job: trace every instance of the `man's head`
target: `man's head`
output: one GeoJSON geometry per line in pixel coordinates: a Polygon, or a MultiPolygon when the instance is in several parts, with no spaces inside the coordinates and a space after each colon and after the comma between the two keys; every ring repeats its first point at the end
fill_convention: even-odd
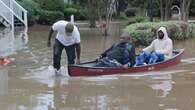
{"type": "Polygon", "coordinates": [[[67,35],[71,35],[74,29],[74,25],[72,23],[68,23],[67,25],[66,23],[65,30],[67,35]]]}
{"type": "Polygon", "coordinates": [[[132,39],[129,33],[127,32],[125,32],[121,34],[120,39],[121,42],[130,42],[132,39]]]}

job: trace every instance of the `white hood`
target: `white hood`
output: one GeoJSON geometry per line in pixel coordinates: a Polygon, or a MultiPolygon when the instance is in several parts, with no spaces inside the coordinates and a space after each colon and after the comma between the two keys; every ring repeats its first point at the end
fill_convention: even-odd
{"type": "Polygon", "coordinates": [[[154,51],[155,52],[165,54],[166,59],[167,58],[171,58],[172,56],[173,45],[172,41],[168,36],[168,35],[167,31],[165,27],[160,27],[157,32],[161,30],[164,34],[164,38],[162,39],[158,39],[158,33],[157,35],[157,39],[156,39],[150,44],[151,45],[143,49],[143,51],[150,52],[154,51]]]}

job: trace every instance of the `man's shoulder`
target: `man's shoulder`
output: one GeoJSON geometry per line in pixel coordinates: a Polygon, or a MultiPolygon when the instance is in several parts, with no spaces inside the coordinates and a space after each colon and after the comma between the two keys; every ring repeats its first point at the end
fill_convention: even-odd
{"type": "Polygon", "coordinates": [[[167,39],[171,42],[172,42],[172,39],[170,38],[167,39]]]}
{"type": "Polygon", "coordinates": [[[78,27],[75,25],[74,24],[75,31],[79,31],[78,27]]]}
{"type": "Polygon", "coordinates": [[[69,22],[64,20],[60,20],[56,22],[53,24],[58,25],[62,24],[65,25],[69,22]]]}
{"type": "Polygon", "coordinates": [[[159,39],[155,39],[150,43],[154,43],[159,42],[159,39]]]}

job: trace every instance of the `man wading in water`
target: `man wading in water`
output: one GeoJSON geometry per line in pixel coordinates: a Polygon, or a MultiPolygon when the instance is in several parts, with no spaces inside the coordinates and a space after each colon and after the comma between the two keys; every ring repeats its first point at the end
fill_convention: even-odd
{"type": "Polygon", "coordinates": [[[76,62],[77,64],[80,63],[80,50],[81,52],[80,43],[80,34],[77,27],[72,24],[72,23],[62,20],[58,21],[59,22],[54,23],[50,30],[47,44],[49,48],[51,45],[51,38],[54,31],[58,32],[57,33],[55,40],[54,46],[53,49],[53,66],[55,69],[55,73],[58,74],[60,73],[60,69],[61,65],[60,60],[61,62],[61,55],[64,48],[65,48],[66,53],[68,60],[68,65],[75,64],[75,59],[77,56],[76,62]],[[76,56],[75,54],[76,52],[76,56]]]}

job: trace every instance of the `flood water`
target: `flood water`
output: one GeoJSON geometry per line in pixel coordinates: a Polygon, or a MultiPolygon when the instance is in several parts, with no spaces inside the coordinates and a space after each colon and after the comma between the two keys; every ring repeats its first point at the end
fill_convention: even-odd
{"type": "MultiPolygon", "coordinates": [[[[34,26],[29,28],[27,40],[26,37],[17,37],[10,45],[8,41],[3,39],[10,39],[5,37],[0,37],[0,42],[1,48],[5,48],[4,44],[9,46],[5,49],[5,54],[9,54],[9,57],[15,60],[9,65],[0,67],[0,110],[194,110],[195,108],[195,39],[185,40],[187,41],[174,42],[174,48],[185,48],[185,54],[180,64],[160,71],[138,74],[126,75],[115,75],[92,77],[69,77],[65,75],[56,76],[49,69],[52,64],[52,48],[48,48],[46,45],[49,26],[34,26]]],[[[104,37],[100,34],[94,34],[96,30],[91,30],[81,29],[82,51],[81,60],[86,61],[94,59],[106,48],[110,46],[114,42],[118,40],[118,37],[122,27],[118,24],[114,24],[110,36],[104,37]]],[[[67,63],[66,60],[65,53],[63,53],[62,62],[65,68],[67,63]]]]}

